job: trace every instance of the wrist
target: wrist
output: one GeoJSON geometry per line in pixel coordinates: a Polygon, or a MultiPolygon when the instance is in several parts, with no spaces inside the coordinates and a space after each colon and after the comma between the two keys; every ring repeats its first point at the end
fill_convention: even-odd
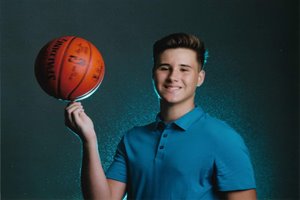
{"type": "Polygon", "coordinates": [[[88,151],[94,149],[98,149],[98,145],[97,140],[87,141],[82,140],[83,149],[88,150],[88,151]]]}
{"type": "Polygon", "coordinates": [[[97,136],[94,130],[90,132],[89,133],[82,136],[81,139],[83,145],[88,146],[93,145],[97,145],[97,136]]]}

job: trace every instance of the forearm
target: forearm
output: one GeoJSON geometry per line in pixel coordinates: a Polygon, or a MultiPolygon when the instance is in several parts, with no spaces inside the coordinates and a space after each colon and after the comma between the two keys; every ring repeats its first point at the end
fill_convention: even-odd
{"type": "Polygon", "coordinates": [[[257,190],[251,189],[252,190],[248,190],[234,191],[226,193],[226,200],[257,200],[256,191],[257,190]]]}
{"type": "Polygon", "coordinates": [[[94,141],[88,141],[90,142],[84,141],[83,144],[83,156],[82,160],[81,179],[82,189],[83,195],[85,199],[99,199],[99,200],[103,199],[107,200],[111,199],[111,191],[106,178],[101,162],[98,150],[97,139],[92,140],[94,141]]]}
{"type": "Polygon", "coordinates": [[[98,150],[97,138],[92,120],[88,117],[84,111],[82,104],[79,102],[71,102],[65,109],[65,125],[69,128],[80,137],[83,145],[82,165],[81,172],[81,182],[83,195],[85,199],[97,199],[111,200],[114,193],[115,199],[121,199],[121,195],[124,193],[126,185],[115,184],[111,186],[111,182],[109,185],[102,167],[100,158],[98,150]]]}

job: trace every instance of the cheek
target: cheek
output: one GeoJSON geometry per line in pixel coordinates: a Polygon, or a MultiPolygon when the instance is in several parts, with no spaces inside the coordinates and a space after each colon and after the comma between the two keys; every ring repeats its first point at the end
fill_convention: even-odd
{"type": "Polygon", "coordinates": [[[152,79],[152,83],[155,88],[158,88],[159,82],[158,77],[154,75],[153,75],[152,79]]]}
{"type": "Polygon", "coordinates": [[[159,83],[163,82],[164,78],[165,77],[161,74],[154,73],[156,74],[153,75],[153,79],[155,83],[159,83]]]}
{"type": "Polygon", "coordinates": [[[188,85],[192,87],[197,87],[198,83],[198,76],[192,77],[188,76],[190,77],[187,77],[184,79],[187,86],[188,85]]]}

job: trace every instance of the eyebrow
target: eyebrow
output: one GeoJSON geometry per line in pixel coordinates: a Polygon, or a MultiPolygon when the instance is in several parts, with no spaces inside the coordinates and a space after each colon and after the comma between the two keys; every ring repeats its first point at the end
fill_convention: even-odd
{"type": "MultiPolygon", "coordinates": [[[[156,67],[165,66],[172,66],[170,64],[166,63],[162,63],[160,64],[156,67]]],[[[183,67],[187,67],[192,68],[190,65],[186,64],[180,64],[179,66],[183,67]]]]}
{"type": "Polygon", "coordinates": [[[184,64],[180,64],[180,66],[185,67],[193,68],[189,65],[185,64],[184,64]]]}
{"type": "Polygon", "coordinates": [[[166,63],[159,63],[161,64],[157,65],[157,67],[164,66],[172,66],[170,64],[166,63]]]}

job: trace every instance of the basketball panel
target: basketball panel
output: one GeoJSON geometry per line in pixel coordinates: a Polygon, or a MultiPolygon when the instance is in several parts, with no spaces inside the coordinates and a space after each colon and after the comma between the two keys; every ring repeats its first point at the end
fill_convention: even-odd
{"type": "Polygon", "coordinates": [[[98,50],[94,45],[90,43],[91,53],[91,57],[88,70],[83,80],[79,86],[70,94],[69,98],[72,99],[79,99],[77,98],[83,99],[85,95],[87,97],[98,88],[102,81],[104,77],[105,70],[105,66],[103,58],[101,54],[98,50]]]}
{"type": "Polygon", "coordinates": [[[69,42],[72,37],[70,36],[66,36],[64,37],[58,38],[51,41],[46,44],[40,51],[37,57],[35,65],[35,72],[36,78],[38,81],[42,89],[48,94],[52,96],[57,97],[58,96],[57,92],[57,88],[59,69],[60,64],[62,60],[62,56],[69,42]]]}
{"type": "Polygon", "coordinates": [[[89,45],[87,41],[81,38],[75,38],[70,44],[66,50],[65,54],[62,61],[62,67],[60,71],[59,84],[58,93],[61,99],[68,100],[73,100],[69,98],[71,92],[79,86],[85,76],[87,72],[90,60],[91,55],[91,51],[89,45]]]}

